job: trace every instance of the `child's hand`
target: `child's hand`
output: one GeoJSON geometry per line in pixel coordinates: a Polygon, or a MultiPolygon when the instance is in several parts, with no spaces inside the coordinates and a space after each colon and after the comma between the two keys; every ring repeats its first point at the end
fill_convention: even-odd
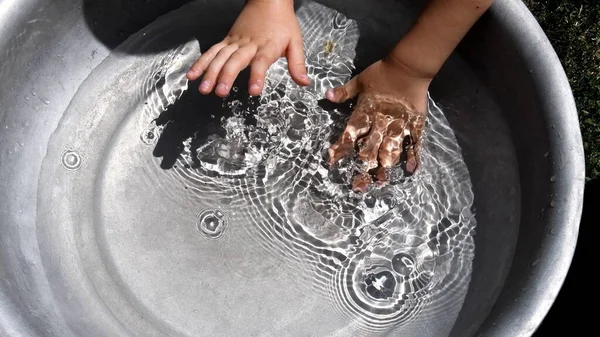
{"type": "Polygon", "coordinates": [[[377,168],[376,179],[383,184],[389,179],[387,169],[397,164],[403,151],[407,153],[406,171],[413,174],[420,164],[421,137],[427,110],[427,95],[429,84],[464,36],[477,20],[492,4],[494,0],[430,0],[420,15],[416,23],[395,47],[387,58],[372,65],[344,86],[327,92],[327,98],[334,102],[341,102],[360,94],[358,105],[353,113],[341,138],[329,150],[330,164],[335,164],[339,159],[352,153],[356,141],[359,146],[359,157],[365,164],[363,172],[353,179],[353,189],[357,191],[365,191],[371,183],[371,178],[367,171],[377,168]],[[405,134],[410,136],[407,144],[403,144],[405,134]]]}
{"type": "Polygon", "coordinates": [[[293,7],[293,0],[249,0],[225,39],[212,47],[201,56],[187,73],[188,80],[195,80],[204,75],[198,91],[204,94],[209,94],[214,88],[217,95],[223,97],[227,95],[240,71],[251,65],[251,70],[249,85],[249,94],[255,96],[262,92],[266,71],[279,57],[287,56],[290,75],[298,85],[306,85],[310,84],[306,69],[301,32],[293,7]]]}
{"type": "Polygon", "coordinates": [[[342,102],[359,95],[358,103],[351,116],[344,132],[337,142],[329,148],[329,164],[334,165],[342,158],[352,154],[356,142],[359,146],[358,157],[364,165],[362,174],[355,177],[352,185],[354,190],[365,192],[372,181],[367,171],[377,168],[376,178],[380,184],[388,181],[387,171],[399,162],[401,154],[405,151],[407,156],[406,171],[413,174],[419,166],[421,137],[427,110],[427,94],[430,78],[417,76],[408,72],[404,67],[391,60],[386,59],[373,64],[345,85],[328,91],[325,96],[332,102],[342,102]],[[410,142],[403,143],[407,135],[410,142]]]}

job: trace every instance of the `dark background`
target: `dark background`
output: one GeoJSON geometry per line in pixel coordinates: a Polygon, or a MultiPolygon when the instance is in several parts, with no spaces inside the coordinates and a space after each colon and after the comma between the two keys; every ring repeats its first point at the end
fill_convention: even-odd
{"type": "Polygon", "coordinates": [[[590,331],[594,331],[597,318],[591,314],[595,306],[594,299],[597,295],[597,291],[593,283],[598,283],[594,277],[597,273],[593,270],[598,266],[598,261],[594,259],[592,249],[593,241],[597,237],[591,233],[596,223],[597,225],[600,206],[600,178],[587,183],[585,192],[583,213],[578,241],[573,261],[564,284],[554,304],[542,324],[533,337],[560,336],[591,336],[590,331]]]}
{"type": "Polygon", "coordinates": [[[567,74],[577,105],[586,159],[586,175],[590,180],[600,178],[600,1],[594,0],[523,0],[537,20],[552,44],[567,74]]]}

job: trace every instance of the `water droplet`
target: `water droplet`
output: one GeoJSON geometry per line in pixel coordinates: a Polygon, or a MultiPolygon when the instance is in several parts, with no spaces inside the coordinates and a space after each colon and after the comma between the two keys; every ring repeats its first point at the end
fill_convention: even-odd
{"type": "Polygon", "coordinates": [[[143,131],[140,137],[143,143],[147,145],[151,145],[155,143],[157,141],[158,137],[158,136],[154,128],[152,128],[143,131]]]}
{"type": "Polygon", "coordinates": [[[29,67],[33,64],[30,62],[28,62],[27,65],[29,67]]]}
{"type": "Polygon", "coordinates": [[[70,150],[69,150],[65,152],[64,151],[61,161],[62,166],[66,169],[69,170],[76,170],[80,168],[81,166],[81,158],[79,154],[74,151],[70,150]]]}
{"type": "Polygon", "coordinates": [[[239,91],[238,87],[234,86],[232,89],[232,91],[237,93],[239,91]]]}
{"type": "Polygon", "coordinates": [[[556,206],[556,203],[553,199],[550,203],[550,207],[553,208],[556,206]]]}
{"type": "Polygon", "coordinates": [[[25,99],[27,101],[31,100],[30,99],[29,96],[26,96],[25,99]]]}
{"type": "Polygon", "coordinates": [[[400,275],[405,277],[410,275],[415,268],[414,260],[410,255],[403,253],[397,253],[392,259],[392,267],[395,272],[400,275]]]}
{"type": "Polygon", "coordinates": [[[198,215],[197,224],[197,228],[201,235],[208,238],[214,239],[218,239],[222,237],[225,231],[227,224],[227,219],[224,213],[219,210],[206,210],[198,215]]]}
{"type": "Polygon", "coordinates": [[[49,105],[50,104],[50,100],[46,99],[44,99],[42,100],[44,104],[49,105]]]}
{"type": "Polygon", "coordinates": [[[34,91],[33,91],[30,93],[34,96],[36,96],[36,92],[34,91]]]}
{"type": "Polygon", "coordinates": [[[553,176],[551,176],[550,180],[551,182],[555,182],[557,178],[556,177],[554,174],[553,176]]]}

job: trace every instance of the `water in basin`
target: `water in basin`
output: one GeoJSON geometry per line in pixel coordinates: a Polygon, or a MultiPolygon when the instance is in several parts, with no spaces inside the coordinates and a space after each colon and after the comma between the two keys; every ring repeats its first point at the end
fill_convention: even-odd
{"type": "Polygon", "coordinates": [[[352,75],[359,32],[356,22],[327,7],[309,2],[297,12],[304,36],[308,70],[313,84],[305,89],[292,82],[283,57],[268,70],[265,89],[260,97],[248,97],[242,75],[230,97],[201,96],[184,74],[206,46],[194,39],[165,51],[141,55],[125,54],[126,49],[156,42],[144,30],[133,36],[101,63],[82,85],[51,138],[38,185],[38,234],[50,239],[40,241],[42,251],[55,252],[42,258],[56,298],[67,298],[57,303],[64,311],[73,313],[69,303],[86,303],[80,310],[105,313],[94,323],[143,335],[265,335],[298,335],[298,331],[310,331],[314,336],[387,335],[393,332],[437,336],[450,330],[462,306],[470,279],[476,226],[471,180],[455,135],[443,112],[431,96],[420,171],[408,178],[398,169],[391,185],[362,194],[351,192],[343,170],[330,170],[326,164],[328,147],[341,132],[352,105],[333,106],[322,101],[324,90],[345,83],[352,75]],[[49,268],[57,264],[72,265],[72,273],[61,273],[49,268]]]}

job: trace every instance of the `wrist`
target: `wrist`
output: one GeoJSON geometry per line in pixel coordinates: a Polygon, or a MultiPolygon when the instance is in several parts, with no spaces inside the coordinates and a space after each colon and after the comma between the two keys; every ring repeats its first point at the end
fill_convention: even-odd
{"type": "Polygon", "coordinates": [[[278,7],[279,6],[288,7],[292,7],[293,9],[294,1],[295,0],[246,0],[246,5],[254,4],[258,4],[272,6],[278,7]]]}
{"type": "Polygon", "coordinates": [[[246,0],[245,8],[253,8],[257,11],[270,16],[277,17],[284,13],[294,13],[294,0],[246,0]]]}
{"type": "Polygon", "coordinates": [[[467,33],[479,18],[491,5],[494,0],[430,0],[414,25],[400,41],[389,55],[390,62],[395,63],[411,76],[419,78],[433,78],[467,33]]]}
{"type": "Polygon", "coordinates": [[[435,77],[436,71],[432,69],[428,69],[428,67],[421,62],[416,57],[412,57],[412,55],[396,48],[382,60],[389,68],[392,71],[397,74],[401,74],[402,76],[417,80],[430,81],[435,77]]]}

